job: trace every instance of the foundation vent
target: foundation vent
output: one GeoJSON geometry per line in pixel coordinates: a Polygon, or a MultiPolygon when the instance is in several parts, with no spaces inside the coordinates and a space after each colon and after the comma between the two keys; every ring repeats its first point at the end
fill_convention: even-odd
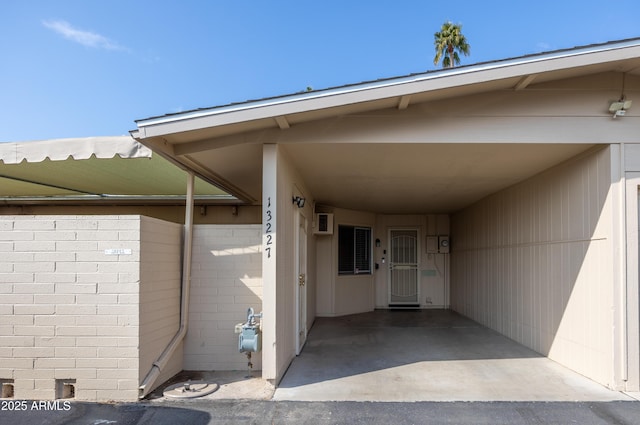
{"type": "Polygon", "coordinates": [[[71,399],[75,398],[75,393],[76,379],[56,379],[56,399],[71,399]]]}
{"type": "Polygon", "coordinates": [[[0,383],[1,389],[0,398],[14,398],[14,380],[12,379],[0,379],[0,383]]]}

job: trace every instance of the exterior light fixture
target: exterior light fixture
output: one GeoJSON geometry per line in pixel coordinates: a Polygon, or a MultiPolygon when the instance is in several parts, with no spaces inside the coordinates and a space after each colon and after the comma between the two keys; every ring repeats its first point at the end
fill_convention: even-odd
{"type": "Polygon", "coordinates": [[[613,113],[613,118],[625,116],[627,110],[631,108],[632,102],[630,99],[625,101],[622,97],[620,100],[612,103],[609,108],[609,112],[613,113]]]}
{"type": "Polygon", "coordinates": [[[296,196],[295,195],[292,199],[293,204],[295,204],[299,207],[297,208],[303,208],[305,204],[305,200],[306,201],[304,197],[296,196]]]}
{"type": "Polygon", "coordinates": [[[622,85],[621,94],[619,100],[612,102],[609,108],[609,112],[613,114],[613,118],[621,117],[626,115],[626,111],[630,108],[632,104],[632,100],[625,100],[625,91],[626,73],[622,73],[622,85]]]}

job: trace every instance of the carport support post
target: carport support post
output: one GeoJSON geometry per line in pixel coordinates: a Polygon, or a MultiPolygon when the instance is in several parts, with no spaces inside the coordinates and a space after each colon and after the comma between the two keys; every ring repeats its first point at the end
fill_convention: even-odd
{"type": "Polygon", "coordinates": [[[277,268],[277,210],[278,152],[278,146],[274,144],[265,144],[263,148],[262,227],[262,254],[263,292],[262,309],[263,313],[262,324],[263,339],[262,350],[262,378],[273,382],[277,379],[276,314],[277,268]]]}

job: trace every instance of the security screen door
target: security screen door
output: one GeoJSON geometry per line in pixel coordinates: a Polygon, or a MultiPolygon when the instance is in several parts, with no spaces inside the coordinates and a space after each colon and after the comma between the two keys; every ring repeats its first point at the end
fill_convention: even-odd
{"type": "Polygon", "coordinates": [[[418,231],[415,229],[397,229],[395,230],[390,230],[390,257],[389,261],[390,279],[389,305],[414,305],[419,304],[418,263],[418,231]]]}

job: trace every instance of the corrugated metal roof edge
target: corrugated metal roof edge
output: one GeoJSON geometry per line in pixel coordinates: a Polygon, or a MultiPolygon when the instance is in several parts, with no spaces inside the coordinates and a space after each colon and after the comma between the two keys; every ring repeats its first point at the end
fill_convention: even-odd
{"type": "Polygon", "coordinates": [[[258,103],[277,101],[291,101],[322,96],[337,90],[343,90],[351,88],[368,88],[373,84],[383,84],[396,81],[401,83],[408,79],[417,79],[442,74],[455,74],[491,65],[499,66],[510,65],[514,62],[524,63],[563,57],[568,53],[576,55],[636,46],[640,46],[640,37],[573,47],[503,59],[482,62],[460,66],[450,69],[438,69],[429,71],[354,83],[305,92],[299,92],[232,103],[210,107],[200,108],[180,112],[161,115],[135,120],[139,127],[161,123],[165,120],[170,121],[181,117],[190,118],[196,113],[207,114],[221,112],[226,109],[238,107],[240,109],[258,103]]]}

